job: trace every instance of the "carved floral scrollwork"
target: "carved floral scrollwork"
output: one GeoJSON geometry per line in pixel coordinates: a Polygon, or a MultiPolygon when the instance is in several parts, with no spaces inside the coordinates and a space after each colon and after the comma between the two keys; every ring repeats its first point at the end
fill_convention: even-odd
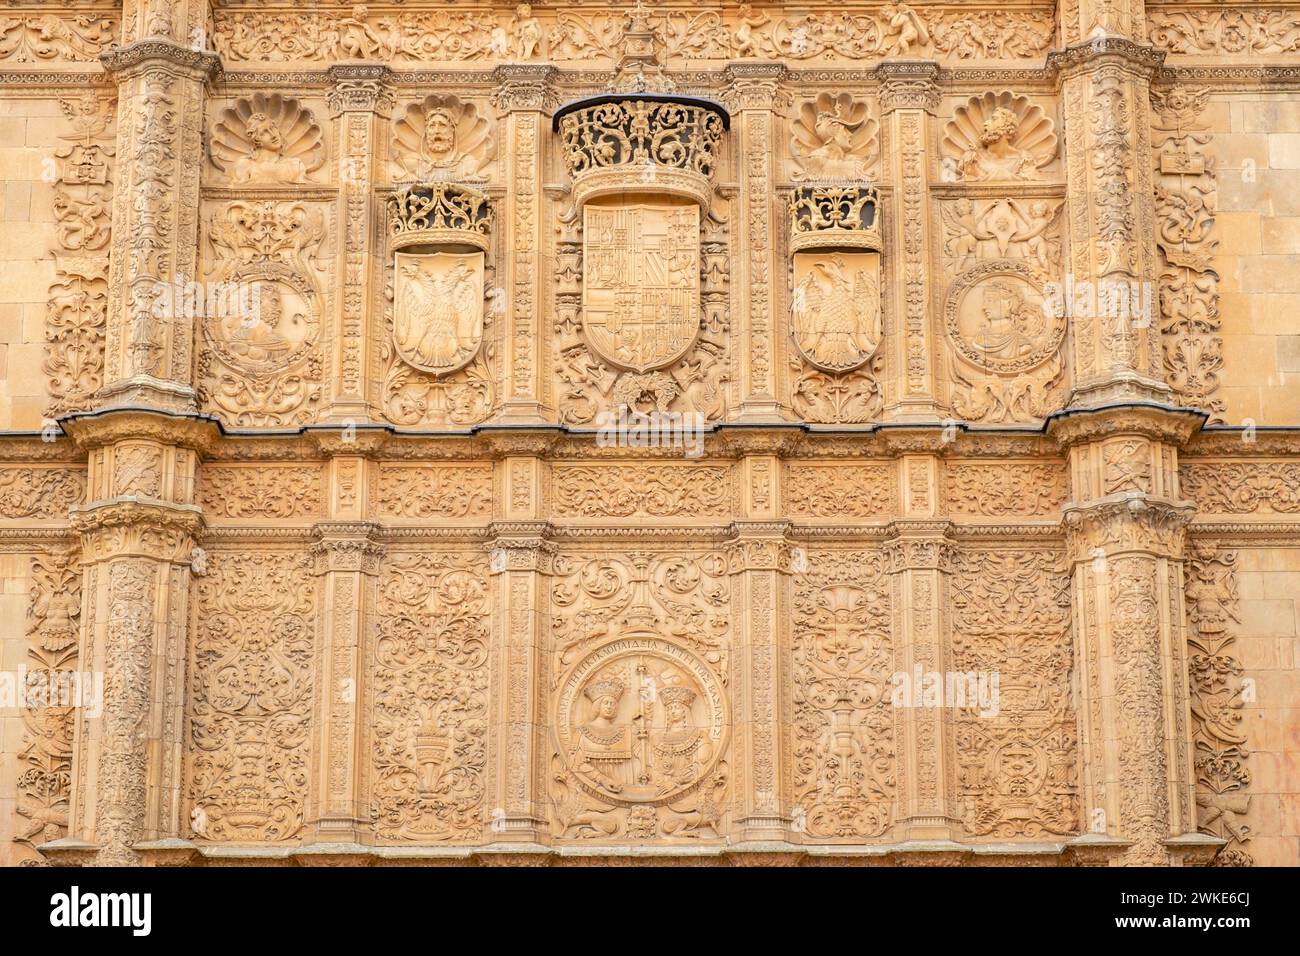
{"type": "Polygon", "coordinates": [[[725,750],[731,723],[726,695],[729,648],[729,585],[725,561],[718,555],[661,555],[635,551],[625,557],[562,554],[555,557],[552,604],[561,611],[552,618],[549,686],[556,706],[550,792],[553,833],[568,839],[717,839],[724,833],[729,770],[725,750]]]}
{"type": "Polygon", "coordinates": [[[258,92],[249,97],[241,98],[221,113],[212,133],[210,154],[214,165],[238,185],[253,184],[303,183],[325,160],[322,132],[311,113],[296,98],[258,92]]]}
{"type": "MultiPolygon", "coordinates": [[[[51,705],[48,696],[42,705],[22,707],[23,737],[17,757],[16,810],[19,819],[13,840],[29,847],[66,836],[71,788],[74,717],[73,707],[51,705]]],[[[27,668],[27,686],[18,691],[28,693],[55,686],[54,679],[77,669],[81,614],[81,567],[75,552],[52,552],[33,556],[31,583],[26,626],[28,642],[24,663],[27,668]]]]}
{"type": "Polygon", "coordinates": [[[1254,858],[1245,845],[1252,839],[1252,829],[1249,823],[1251,773],[1247,763],[1250,755],[1243,727],[1243,668],[1233,653],[1236,626],[1240,624],[1239,597],[1236,585],[1237,552],[1200,542],[1194,544],[1186,564],[1185,594],[1187,600],[1190,691],[1199,827],[1227,841],[1213,860],[1216,866],[1252,866],[1254,858]]]}
{"type": "Polygon", "coordinates": [[[890,701],[890,675],[894,671],[890,589],[882,552],[819,551],[808,555],[809,572],[795,576],[792,722],[794,806],[809,837],[835,840],[879,836],[890,827],[896,787],[894,719],[890,701]]]}
{"type": "Polygon", "coordinates": [[[208,555],[206,574],[197,581],[198,624],[192,653],[190,699],[189,805],[204,814],[206,839],[223,842],[273,842],[295,838],[303,824],[308,784],[316,609],[316,582],[306,553],[253,552],[244,554],[213,552],[208,555]]]}
{"type": "Polygon", "coordinates": [[[280,426],[310,422],[322,395],[324,368],[321,347],[321,326],[324,310],[317,257],[326,234],[324,212],[312,203],[268,201],[236,201],[211,213],[206,234],[215,256],[207,271],[206,300],[201,306],[204,347],[199,359],[200,397],[235,425],[280,426]]]}
{"type": "Polygon", "coordinates": [[[95,14],[84,14],[61,18],[50,13],[35,16],[0,16],[0,60],[11,60],[16,63],[40,63],[56,61],[79,62],[93,62],[101,52],[109,48],[116,41],[119,25],[115,19],[95,14]]]}
{"type": "Polygon", "coordinates": [[[1160,291],[1160,326],[1165,377],[1183,403],[1209,411],[1211,422],[1222,422],[1226,404],[1218,393],[1223,360],[1218,295],[1219,275],[1212,265],[1219,243],[1213,232],[1217,202],[1216,159],[1205,150],[1212,137],[1204,113],[1210,90],[1193,91],[1178,85],[1167,91],[1152,91],[1153,127],[1152,147],[1156,150],[1155,199],[1158,228],[1156,243],[1161,258],[1160,291]]]}
{"type": "Polygon", "coordinates": [[[489,618],[488,565],[480,554],[449,553],[443,554],[392,554],[380,568],[378,631],[373,642],[372,734],[372,818],[378,837],[387,840],[475,840],[484,826],[485,772],[487,763],[489,618]]]}
{"type": "Polygon", "coordinates": [[[952,587],[954,664],[957,672],[999,676],[996,707],[985,710],[973,700],[957,712],[958,783],[964,824],[973,835],[1007,838],[1078,832],[1079,820],[1076,719],[1071,698],[1072,651],[1070,644],[1071,599],[1069,574],[1062,557],[1055,552],[998,550],[960,553],[955,557],[952,587]]]}

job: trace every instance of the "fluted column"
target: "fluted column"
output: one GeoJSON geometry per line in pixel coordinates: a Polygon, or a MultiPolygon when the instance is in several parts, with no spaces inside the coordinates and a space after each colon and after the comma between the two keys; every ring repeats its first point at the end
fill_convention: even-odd
{"type": "Polygon", "coordinates": [[[385,250],[371,247],[381,212],[373,193],[379,144],[394,105],[390,69],[378,63],[347,63],[331,66],[328,72],[332,85],[326,101],[334,120],[342,205],[340,216],[340,242],[343,253],[339,307],[335,314],[334,351],[332,357],[332,393],[327,417],[336,422],[362,422],[372,417],[369,358],[367,316],[371,315],[376,275],[375,258],[385,250]]]}
{"type": "Polygon", "coordinates": [[[216,439],[215,425],[135,410],[72,420],[64,425],[89,456],[88,504],[74,508],[70,520],[82,539],[84,577],[80,660],[84,668],[104,672],[104,698],[99,716],[79,709],[75,728],[69,837],[41,848],[54,862],[91,862],[103,865],[134,865],[143,861],[145,847],[182,839],[190,831],[181,819],[184,709],[190,575],[204,571],[204,554],[198,547],[204,522],[194,501],[194,477],[200,450],[216,439]]]}
{"type": "Polygon", "coordinates": [[[542,178],[544,149],[550,135],[549,117],[556,103],[550,83],[556,69],[544,65],[508,64],[496,68],[494,103],[504,115],[503,155],[507,188],[500,219],[504,232],[505,263],[504,276],[506,310],[503,355],[506,385],[499,421],[514,424],[537,424],[551,420],[553,401],[549,394],[551,375],[545,347],[549,339],[543,293],[544,239],[550,236],[542,178]]]}
{"type": "Polygon", "coordinates": [[[101,55],[101,63],[119,85],[116,154],[123,169],[114,192],[104,379],[98,394],[98,402],[184,411],[196,408],[193,380],[195,321],[167,295],[175,282],[196,281],[200,174],[203,155],[204,84],[221,69],[217,55],[207,50],[203,28],[209,13],[207,0],[181,0],[175,3],[128,3],[136,15],[124,19],[123,44],[101,55]]]}
{"type": "Polygon", "coordinates": [[[778,212],[776,189],[780,150],[777,111],[789,98],[780,86],[787,69],[779,63],[746,63],[729,65],[726,72],[731,83],[726,94],[737,142],[739,186],[738,214],[734,217],[733,289],[732,329],[739,335],[741,395],[738,421],[769,422],[784,420],[778,375],[784,374],[784,344],[781,334],[787,323],[776,314],[779,301],[778,282],[785,282],[786,264],[778,260],[777,229],[785,226],[778,212]]]}
{"type": "Polygon", "coordinates": [[[885,331],[892,334],[891,387],[886,395],[885,418],[896,420],[940,418],[936,396],[936,356],[940,354],[930,321],[931,299],[938,276],[931,270],[929,228],[931,217],[928,178],[928,122],[938,103],[938,63],[924,60],[887,60],[878,66],[880,108],[885,129],[889,183],[893,194],[888,210],[891,255],[885,257],[893,272],[889,278],[896,303],[892,313],[900,318],[898,327],[885,331]]]}
{"type": "Polygon", "coordinates": [[[1201,424],[1201,414],[1148,407],[1131,407],[1068,414],[1053,421],[1050,433],[1069,450],[1072,495],[1064,513],[1072,571],[1074,634],[1078,675],[1083,806],[1086,834],[1080,842],[1109,846],[1108,861],[1124,865],[1158,865],[1199,860],[1212,852],[1218,841],[1197,834],[1190,729],[1183,577],[1184,536],[1194,508],[1180,498],[1177,467],[1178,449],[1201,424]]]}

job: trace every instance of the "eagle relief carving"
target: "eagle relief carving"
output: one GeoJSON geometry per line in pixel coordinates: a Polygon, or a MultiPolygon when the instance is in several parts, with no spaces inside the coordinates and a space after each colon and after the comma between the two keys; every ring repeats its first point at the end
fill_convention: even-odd
{"type": "Polygon", "coordinates": [[[882,321],[880,303],[878,253],[833,252],[828,254],[800,254],[795,257],[795,284],[791,310],[792,335],[799,352],[810,364],[829,372],[846,372],[861,366],[874,354],[880,343],[882,321]]]}
{"type": "Polygon", "coordinates": [[[443,374],[462,368],[477,352],[483,333],[483,291],[484,257],[482,252],[463,254],[440,252],[419,255],[398,252],[394,323],[394,344],[401,358],[418,369],[433,374],[443,374]]]}

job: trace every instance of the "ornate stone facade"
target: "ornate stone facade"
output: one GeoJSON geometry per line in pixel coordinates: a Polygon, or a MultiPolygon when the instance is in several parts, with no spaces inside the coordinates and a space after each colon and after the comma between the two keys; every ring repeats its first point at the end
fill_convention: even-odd
{"type": "Polygon", "coordinates": [[[1300,501],[1300,297],[1300,8],[1290,4],[1018,0],[1012,4],[640,2],[311,5],[84,0],[73,13],[17,2],[0,19],[0,152],[7,237],[0,244],[0,607],[3,660],[46,689],[84,675],[94,701],[48,695],[0,706],[0,861],[22,865],[639,861],[834,864],[1250,865],[1300,863],[1299,781],[1283,742],[1296,736],[1300,501]]]}

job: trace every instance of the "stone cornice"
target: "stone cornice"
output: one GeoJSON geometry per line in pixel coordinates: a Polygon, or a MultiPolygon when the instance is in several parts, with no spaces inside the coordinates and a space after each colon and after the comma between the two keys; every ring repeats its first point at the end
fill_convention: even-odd
{"type": "Polygon", "coordinates": [[[1082,409],[1069,409],[1053,414],[1048,420],[1046,427],[1048,435],[1063,447],[1120,435],[1141,435],[1156,441],[1167,442],[1182,448],[1206,421],[1207,415],[1200,410],[1157,404],[1124,403],[1110,406],[1082,409]]]}
{"type": "Polygon", "coordinates": [[[792,96],[783,86],[791,71],[782,63],[773,61],[730,63],[721,72],[720,81],[724,86],[721,96],[728,109],[734,113],[746,110],[773,110],[782,108],[790,102],[792,96]]]}
{"type": "Polygon", "coordinates": [[[1165,52],[1143,43],[1119,36],[1101,36],[1049,52],[1046,63],[1047,69],[1063,80],[1104,65],[1115,64],[1129,72],[1152,80],[1162,67],[1166,56],[1165,52]]]}
{"type": "Polygon", "coordinates": [[[108,408],[93,412],[74,413],[59,420],[65,432],[73,438],[78,448],[84,451],[113,444],[125,440],[146,440],[189,448],[202,455],[211,449],[221,436],[220,425],[216,419],[206,415],[178,415],[149,409],[133,408],[108,408]]]}
{"type": "Polygon", "coordinates": [[[220,76],[222,69],[221,59],[216,52],[195,49],[161,38],[150,38],[137,41],[126,46],[117,46],[100,54],[99,59],[105,70],[114,75],[128,75],[140,66],[162,63],[178,67],[199,79],[214,79],[220,76]]]}

